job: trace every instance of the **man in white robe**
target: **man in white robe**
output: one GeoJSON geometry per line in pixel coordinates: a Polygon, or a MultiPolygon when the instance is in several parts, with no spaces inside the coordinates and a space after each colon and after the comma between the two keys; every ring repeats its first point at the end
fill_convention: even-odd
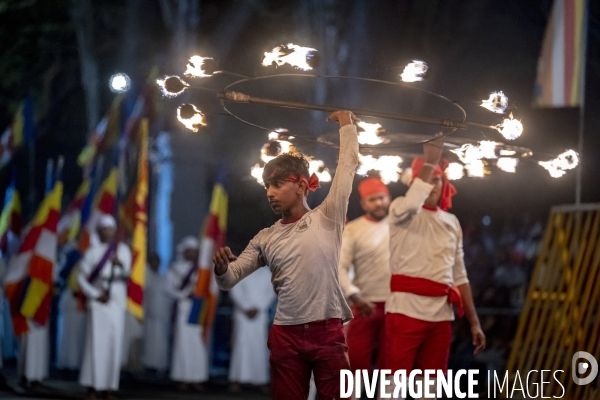
{"type": "Polygon", "coordinates": [[[79,370],[81,366],[85,341],[86,321],[86,315],[85,310],[81,310],[74,290],[78,290],[76,279],[78,266],[70,263],[78,264],[78,253],[74,244],[66,244],[63,250],[60,262],[61,266],[61,276],[64,280],[65,287],[59,300],[59,312],[57,354],[57,366],[59,369],[74,370],[79,370]]]}
{"type": "Polygon", "coordinates": [[[269,352],[267,346],[269,309],[276,297],[271,282],[271,272],[267,267],[259,269],[235,286],[229,293],[234,304],[233,325],[232,352],[229,372],[230,392],[240,392],[240,384],[261,385],[263,391],[268,391],[269,375],[269,352]]]}
{"type": "Polygon", "coordinates": [[[165,372],[168,368],[168,363],[170,323],[170,318],[173,301],[167,294],[167,280],[166,276],[162,276],[159,271],[160,261],[159,256],[155,253],[148,256],[148,265],[146,271],[144,301],[144,341],[143,364],[146,369],[159,373],[165,372]]]}
{"type": "Polygon", "coordinates": [[[85,296],[88,316],[87,320],[86,339],[83,362],[79,381],[82,386],[88,387],[87,399],[96,399],[96,392],[103,392],[105,398],[114,399],[114,392],[118,391],[122,353],[127,294],[127,282],[130,274],[132,257],[130,249],[125,245],[114,241],[116,230],[116,222],[112,216],[105,215],[100,218],[98,225],[98,232],[100,243],[92,246],[84,255],[80,265],[78,280],[81,289],[85,296]]]}
{"type": "Polygon", "coordinates": [[[188,322],[192,306],[191,297],[194,291],[198,274],[199,241],[191,236],[183,239],[177,247],[177,259],[172,265],[167,275],[167,286],[169,295],[176,300],[176,313],[175,317],[172,362],[170,376],[172,380],[178,383],[178,390],[183,391],[191,390],[200,391],[204,390],[201,383],[207,381],[209,376],[208,365],[208,354],[202,338],[202,327],[188,322]]]}

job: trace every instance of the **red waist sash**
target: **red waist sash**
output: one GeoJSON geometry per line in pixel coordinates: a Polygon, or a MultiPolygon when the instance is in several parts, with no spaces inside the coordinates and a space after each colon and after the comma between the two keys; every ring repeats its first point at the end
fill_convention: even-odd
{"type": "Polygon", "coordinates": [[[453,287],[445,284],[436,282],[425,278],[414,277],[398,274],[394,274],[391,278],[391,283],[390,287],[392,292],[403,292],[410,293],[422,296],[435,297],[447,296],[449,303],[456,306],[458,315],[460,317],[464,316],[464,308],[462,298],[460,292],[457,287],[453,287]]]}

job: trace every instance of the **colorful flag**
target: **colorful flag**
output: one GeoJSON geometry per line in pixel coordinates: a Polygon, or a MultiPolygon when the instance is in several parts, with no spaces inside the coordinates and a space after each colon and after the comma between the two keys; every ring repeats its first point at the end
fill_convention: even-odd
{"type": "Polygon", "coordinates": [[[20,336],[28,331],[27,318],[43,325],[47,323],[50,310],[50,304],[52,296],[52,285],[53,269],[56,258],[57,244],[57,231],[63,188],[62,182],[59,181],[42,202],[30,227],[26,234],[17,254],[12,257],[10,262],[5,280],[5,287],[7,299],[9,300],[15,333],[20,336]]]}
{"type": "Polygon", "coordinates": [[[60,219],[58,225],[58,241],[59,245],[64,244],[75,239],[79,233],[81,225],[81,212],[86,199],[90,192],[91,183],[91,179],[87,178],[82,182],[77,191],[73,200],[65,213],[60,219]]]}
{"type": "Polygon", "coordinates": [[[0,138],[0,167],[5,166],[11,159],[17,148],[25,142],[30,142],[34,140],[34,126],[33,103],[33,99],[29,97],[21,103],[10,124],[5,130],[0,138]]]}
{"type": "Polygon", "coordinates": [[[135,213],[132,246],[133,254],[131,275],[128,287],[128,294],[127,305],[130,312],[139,319],[143,319],[143,301],[145,278],[147,247],[147,208],[148,182],[148,119],[142,119],[140,125],[140,148],[138,160],[138,180],[135,190],[135,213]]]}
{"type": "Polygon", "coordinates": [[[77,163],[83,168],[89,170],[100,149],[109,147],[115,144],[120,134],[121,128],[121,103],[123,99],[123,95],[117,95],[113,101],[109,109],[97,125],[95,130],[89,139],[87,144],[78,156],[77,163]]]}
{"type": "Polygon", "coordinates": [[[582,91],[585,68],[585,23],[586,13],[585,6],[586,0],[555,0],[548,23],[542,47],[542,52],[538,64],[538,69],[535,90],[535,105],[542,107],[576,107],[583,104],[582,91]]]}
{"type": "Polygon", "coordinates": [[[94,236],[98,219],[103,214],[113,215],[115,210],[117,186],[117,179],[118,173],[117,168],[112,168],[108,176],[104,181],[100,189],[95,197],[94,202],[89,211],[85,209],[85,204],[82,213],[82,223],[84,227],[81,231],[79,238],[79,251],[83,254],[89,247],[94,236]]]}
{"type": "Polygon", "coordinates": [[[22,225],[22,214],[20,198],[18,190],[15,187],[13,183],[6,190],[4,207],[0,216],[0,249],[3,255],[6,255],[8,251],[9,235],[11,233],[18,237],[21,233],[22,225]]]}
{"type": "Polygon", "coordinates": [[[201,241],[200,251],[199,270],[198,277],[192,300],[192,309],[189,317],[188,322],[192,324],[200,324],[203,328],[203,334],[205,341],[209,337],[215,314],[219,291],[216,281],[213,276],[213,266],[212,259],[216,250],[224,245],[227,225],[228,196],[222,183],[218,182],[215,185],[213,190],[209,213],[204,225],[204,232],[201,241]]]}

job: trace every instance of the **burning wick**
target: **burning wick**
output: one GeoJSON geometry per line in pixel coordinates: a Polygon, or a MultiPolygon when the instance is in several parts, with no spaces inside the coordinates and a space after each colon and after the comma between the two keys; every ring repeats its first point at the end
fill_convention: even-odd
{"type": "Polygon", "coordinates": [[[546,161],[541,161],[537,163],[546,169],[547,169],[552,177],[557,178],[563,176],[567,170],[573,169],[578,166],[579,162],[579,157],[578,153],[573,150],[567,150],[559,155],[558,157],[552,160],[546,161]]]}
{"type": "Polygon", "coordinates": [[[265,52],[262,65],[267,67],[274,63],[278,66],[281,66],[287,63],[288,64],[302,70],[310,70],[318,66],[320,59],[316,49],[305,47],[303,47],[289,43],[289,44],[276,47],[270,52],[265,52]]]}
{"type": "Polygon", "coordinates": [[[177,116],[180,122],[184,124],[185,127],[195,132],[199,131],[200,126],[206,126],[205,118],[204,114],[193,105],[191,104],[184,104],[179,107],[177,112],[177,116]]]}
{"type": "Polygon", "coordinates": [[[497,92],[492,92],[488,100],[482,100],[481,106],[495,113],[505,114],[508,107],[508,98],[504,95],[502,91],[497,92]]]}
{"type": "Polygon", "coordinates": [[[378,133],[385,131],[380,124],[376,123],[367,123],[363,121],[358,122],[358,126],[364,130],[358,133],[358,141],[360,144],[373,145],[381,144],[384,140],[378,136],[378,133]]]}
{"type": "Polygon", "coordinates": [[[370,155],[363,156],[359,152],[359,166],[357,170],[357,174],[365,176],[368,175],[368,172],[373,170],[378,171],[381,179],[386,184],[398,181],[399,175],[402,171],[400,165],[404,160],[398,156],[383,156],[376,158],[370,155]]]}
{"type": "Polygon", "coordinates": [[[473,177],[482,178],[484,177],[486,172],[485,169],[485,165],[483,161],[484,160],[476,160],[472,162],[465,165],[464,169],[465,168],[469,177],[473,177]]]}
{"type": "Polygon", "coordinates": [[[451,162],[448,166],[445,171],[446,175],[449,180],[457,180],[461,179],[464,175],[464,168],[462,164],[455,162],[451,162]]]}
{"type": "Polygon", "coordinates": [[[209,57],[203,57],[195,55],[191,57],[187,65],[187,69],[184,73],[185,76],[201,78],[204,77],[209,77],[213,75],[216,71],[217,67],[216,63],[213,58],[209,57]]]}
{"type": "Polygon", "coordinates": [[[494,126],[495,129],[502,134],[502,136],[508,140],[514,140],[521,136],[523,130],[523,126],[520,121],[513,118],[512,112],[507,119],[506,117],[501,124],[494,126]]]}
{"type": "Polygon", "coordinates": [[[497,160],[497,167],[502,170],[509,173],[514,173],[516,172],[516,168],[519,162],[520,161],[516,158],[502,157],[497,160]]]}
{"type": "Polygon", "coordinates": [[[400,75],[402,82],[413,82],[422,81],[428,69],[427,63],[418,60],[414,60],[406,66],[404,70],[400,75]]]}
{"type": "Polygon", "coordinates": [[[162,94],[166,97],[175,97],[183,93],[187,87],[190,87],[187,83],[176,76],[169,76],[162,80],[157,80],[157,84],[161,87],[162,94]]]}

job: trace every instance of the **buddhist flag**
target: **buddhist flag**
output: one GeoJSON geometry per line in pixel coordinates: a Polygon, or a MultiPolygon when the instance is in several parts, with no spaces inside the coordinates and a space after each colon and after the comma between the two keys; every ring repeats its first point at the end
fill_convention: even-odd
{"type": "Polygon", "coordinates": [[[586,0],[555,0],[548,23],[542,47],[542,52],[538,64],[538,69],[535,90],[535,105],[542,107],[577,107],[583,104],[582,92],[585,69],[585,27],[586,13],[585,6],[586,0]]]}
{"type": "Polygon", "coordinates": [[[201,240],[198,278],[192,300],[192,308],[188,322],[191,324],[200,324],[203,328],[203,335],[205,340],[209,337],[215,314],[219,290],[213,275],[213,265],[212,261],[215,251],[220,247],[224,246],[227,224],[228,195],[222,183],[217,183],[214,187],[211,200],[209,214],[205,222],[203,236],[201,240]]]}
{"type": "Polygon", "coordinates": [[[60,219],[58,225],[58,240],[59,244],[64,244],[70,241],[75,240],[79,233],[81,226],[81,212],[87,197],[90,193],[91,179],[87,178],[82,182],[77,191],[73,200],[65,213],[60,219]]]}
{"type": "Polygon", "coordinates": [[[135,190],[135,213],[132,246],[133,254],[131,277],[128,286],[128,293],[127,306],[129,311],[139,319],[143,319],[143,299],[145,279],[147,244],[147,211],[148,179],[148,119],[141,119],[139,134],[140,136],[140,151],[138,161],[138,180],[135,190]]]}
{"type": "Polygon", "coordinates": [[[117,168],[112,168],[108,176],[104,181],[95,197],[94,201],[89,210],[85,210],[85,204],[82,213],[82,223],[84,227],[81,232],[79,238],[79,251],[83,254],[89,247],[94,236],[97,223],[100,216],[104,214],[113,215],[115,210],[117,187],[117,179],[118,173],[117,168]]]}
{"type": "Polygon", "coordinates": [[[26,234],[17,254],[12,257],[10,262],[5,280],[6,295],[10,305],[15,333],[20,336],[28,331],[27,318],[43,325],[47,324],[52,296],[52,285],[53,269],[56,258],[57,244],[57,226],[59,219],[63,187],[60,180],[42,202],[30,227],[26,234]]]}
{"type": "Polygon", "coordinates": [[[5,166],[11,159],[16,149],[24,143],[33,141],[35,135],[34,130],[33,100],[29,97],[21,103],[10,124],[5,130],[0,138],[0,167],[5,166]]]}
{"type": "Polygon", "coordinates": [[[0,249],[3,255],[7,254],[8,250],[9,234],[11,233],[17,236],[21,235],[22,223],[22,214],[20,198],[18,190],[15,187],[13,183],[6,190],[4,207],[0,216],[0,249]]]}

